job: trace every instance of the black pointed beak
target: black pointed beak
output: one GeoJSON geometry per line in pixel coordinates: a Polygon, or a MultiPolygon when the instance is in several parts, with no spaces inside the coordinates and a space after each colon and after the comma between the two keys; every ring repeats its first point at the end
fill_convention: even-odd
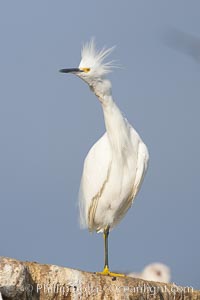
{"type": "Polygon", "coordinates": [[[69,68],[67,69],[63,69],[59,70],[59,72],[64,73],[76,73],[81,72],[83,71],[78,68],[69,68]]]}

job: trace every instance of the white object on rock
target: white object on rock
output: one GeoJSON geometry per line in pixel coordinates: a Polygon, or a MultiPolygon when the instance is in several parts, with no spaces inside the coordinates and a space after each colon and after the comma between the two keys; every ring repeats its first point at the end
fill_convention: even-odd
{"type": "Polygon", "coordinates": [[[146,266],[141,273],[129,273],[128,276],[136,278],[144,279],[145,280],[161,282],[168,283],[170,282],[171,276],[170,268],[164,264],[160,263],[153,263],[146,266]]]}

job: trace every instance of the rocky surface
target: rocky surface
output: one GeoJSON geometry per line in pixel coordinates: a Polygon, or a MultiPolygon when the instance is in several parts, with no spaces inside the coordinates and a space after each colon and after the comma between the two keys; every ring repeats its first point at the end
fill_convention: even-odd
{"type": "Polygon", "coordinates": [[[82,299],[80,300],[91,299],[107,299],[111,300],[140,299],[160,299],[164,300],[175,299],[182,299],[186,300],[193,299],[200,299],[200,291],[194,291],[192,287],[181,287],[174,284],[169,284],[147,281],[141,279],[126,277],[111,277],[98,274],[85,272],[57,266],[53,265],[45,265],[32,262],[23,262],[13,259],[4,257],[0,257],[0,299],[7,300],[13,299],[16,300],[35,300],[39,299],[43,300],[82,299]]]}

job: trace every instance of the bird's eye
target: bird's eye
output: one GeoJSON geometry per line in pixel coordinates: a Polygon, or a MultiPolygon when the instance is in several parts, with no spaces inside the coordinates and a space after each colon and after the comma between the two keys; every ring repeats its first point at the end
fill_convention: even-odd
{"type": "Polygon", "coordinates": [[[161,271],[158,271],[157,269],[156,274],[157,276],[161,276],[161,271]]]}
{"type": "Polygon", "coordinates": [[[88,73],[90,70],[90,68],[82,68],[80,69],[86,73],[88,73]]]}

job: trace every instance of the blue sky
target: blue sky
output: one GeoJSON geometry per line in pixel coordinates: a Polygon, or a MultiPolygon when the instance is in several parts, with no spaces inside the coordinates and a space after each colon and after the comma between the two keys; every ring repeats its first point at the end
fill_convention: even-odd
{"type": "Polygon", "coordinates": [[[146,264],[156,261],[164,262],[172,268],[172,280],[179,284],[200,288],[199,283],[200,273],[198,265],[200,257],[199,226],[199,175],[200,159],[199,125],[200,65],[189,56],[169,48],[164,44],[161,37],[167,28],[173,27],[200,36],[200,1],[132,1],[120,2],[103,0],[99,2],[89,1],[39,1],[29,2],[20,0],[12,3],[0,1],[0,34],[1,38],[0,73],[1,86],[0,93],[0,179],[1,227],[0,255],[20,259],[60,265],[90,271],[100,271],[103,266],[103,243],[101,234],[92,234],[79,229],[77,202],[79,186],[84,158],[92,145],[105,131],[102,109],[95,97],[83,82],[72,76],[65,76],[57,71],[61,68],[78,66],[80,59],[80,51],[82,44],[94,36],[99,47],[117,45],[111,59],[116,59],[123,68],[115,70],[109,77],[113,85],[113,96],[123,113],[140,134],[151,152],[149,169],[141,190],[133,206],[124,219],[110,235],[110,266],[112,270],[131,271],[140,271],[146,264]]]}

